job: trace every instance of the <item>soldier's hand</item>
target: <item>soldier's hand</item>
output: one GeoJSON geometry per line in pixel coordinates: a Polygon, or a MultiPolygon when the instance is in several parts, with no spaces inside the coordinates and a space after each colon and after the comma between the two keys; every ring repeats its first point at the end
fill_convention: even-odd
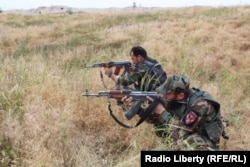
{"type": "Polygon", "coordinates": [[[166,110],[164,106],[160,103],[155,107],[154,112],[159,115],[160,115],[166,110]]]}
{"type": "Polygon", "coordinates": [[[132,106],[133,101],[133,97],[130,97],[124,96],[121,100],[123,103],[129,106],[132,106]]]}
{"type": "Polygon", "coordinates": [[[111,68],[108,68],[104,67],[104,71],[105,75],[110,76],[113,72],[111,68]]]}
{"type": "Polygon", "coordinates": [[[148,96],[146,98],[149,100],[147,101],[153,102],[154,100],[154,99],[148,96]]]}
{"type": "MultiPolygon", "coordinates": [[[[159,115],[163,113],[161,112],[164,112],[166,110],[164,106],[160,103],[155,107],[154,112],[159,115]]],[[[155,101],[154,100],[154,99],[148,96],[146,98],[151,102],[155,101]]]]}

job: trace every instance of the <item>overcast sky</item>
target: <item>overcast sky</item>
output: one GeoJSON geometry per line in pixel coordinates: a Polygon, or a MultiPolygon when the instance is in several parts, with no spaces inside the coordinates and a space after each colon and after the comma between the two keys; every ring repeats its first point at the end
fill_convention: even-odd
{"type": "Polygon", "coordinates": [[[244,5],[250,5],[250,0],[0,0],[0,7],[2,10],[19,9],[29,9],[36,8],[42,6],[66,6],[76,8],[99,8],[120,7],[124,7],[133,6],[133,2],[134,4],[135,2],[136,6],[146,7],[180,7],[197,6],[195,5],[204,6],[215,6],[213,7],[221,6],[244,5]]]}

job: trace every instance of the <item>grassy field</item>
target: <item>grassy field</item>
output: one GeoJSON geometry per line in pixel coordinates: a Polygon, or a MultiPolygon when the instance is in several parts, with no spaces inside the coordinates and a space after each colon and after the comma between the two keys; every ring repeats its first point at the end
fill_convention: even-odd
{"type": "MultiPolygon", "coordinates": [[[[209,91],[220,102],[222,115],[230,120],[230,125],[226,130],[231,140],[221,140],[221,150],[250,150],[250,130],[248,126],[250,122],[250,68],[250,6],[216,8],[202,7],[179,8],[173,9],[128,11],[124,12],[48,14],[42,15],[0,14],[0,57],[1,61],[0,76],[0,166],[37,167],[70,167],[75,166],[94,167],[135,167],[140,166],[140,150],[171,150],[174,146],[162,142],[159,138],[155,136],[151,125],[145,123],[134,129],[125,129],[120,126],[109,116],[107,98],[89,98],[80,96],[87,89],[94,93],[101,90],[106,90],[100,77],[100,69],[83,68],[94,63],[100,62],[130,60],[129,53],[132,46],[140,45],[147,49],[149,55],[159,60],[169,75],[176,73],[187,75],[191,80],[191,86],[209,91]]],[[[114,113],[127,124],[133,125],[136,120],[126,121],[120,108],[111,100],[114,113]]],[[[114,87],[114,83],[104,75],[104,82],[108,89],[114,87]]]]}

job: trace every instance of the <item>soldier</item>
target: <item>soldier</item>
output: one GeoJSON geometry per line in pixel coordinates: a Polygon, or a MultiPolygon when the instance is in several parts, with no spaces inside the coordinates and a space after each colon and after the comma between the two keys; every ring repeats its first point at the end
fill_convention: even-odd
{"type": "MultiPolygon", "coordinates": [[[[131,85],[134,84],[134,89],[142,91],[150,91],[154,90],[166,81],[167,75],[160,64],[155,60],[151,58],[148,56],[146,51],[143,47],[139,46],[135,46],[131,48],[130,53],[130,57],[133,65],[127,75],[123,76],[115,75],[112,70],[111,68],[104,68],[105,74],[109,77],[113,79],[115,81],[118,88],[126,88],[131,85]]],[[[128,120],[129,120],[138,113],[141,108],[141,102],[134,102],[134,103],[127,113],[125,115],[128,120]]]]}
{"type": "MultiPolygon", "coordinates": [[[[172,132],[172,139],[178,143],[179,149],[184,150],[215,150],[219,149],[220,136],[227,137],[224,134],[224,128],[222,124],[220,109],[220,105],[208,92],[204,91],[194,88],[189,88],[189,80],[185,76],[181,75],[173,75],[168,78],[166,82],[156,89],[158,93],[162,94],[164,101],[158,102],[156,105],[154,102],[155,100],[149,97],[147,98],[156,106],[153,110],[158,117],[158,124],[155,124],[155,128],[159,130],[157,135],[163,137],[169,134],[169,128],[172,124],[176,124],[175,125],[171,132],[172,132]]],[[[124,97],[122,101],[128,104],[130,103],[132,99],[124,97]]]]}
{"type": "Polygon", "coordinates": [[[111,68],[104,68],[105,74],[109,77],[113,79],[119,86],[126,87],[132,84],[134,84],[136,90],[145,91],[147,91],[156,90],[154,89],[164,83],[167,77],[166,73],[162,68],[162,67],[157,61],[153,59],[148,56],[146,50],[140,46],[135,46],[131,48],[130,55],[133,66],[132,65],[131,69],[126,76],[122,76],[116,75],[113,73],[111,68]]]}

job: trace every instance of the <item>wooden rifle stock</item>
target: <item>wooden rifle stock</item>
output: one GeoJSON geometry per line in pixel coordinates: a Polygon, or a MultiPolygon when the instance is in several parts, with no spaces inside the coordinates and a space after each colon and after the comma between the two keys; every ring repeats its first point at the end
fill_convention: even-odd
{"type": "Polygon", "coordinates": [[[121,68],[123,68],[124,66],[125,71],[128,71],[129,67],[133,64],[129,61],[119,61],[121,62],[117,61],[111,61],[107,63],[96,63],[91,66],[94,67],[101,67],[110,68],[115,67],[115,69],[114,74],[117,75],[120,73],[121,68]]]}

